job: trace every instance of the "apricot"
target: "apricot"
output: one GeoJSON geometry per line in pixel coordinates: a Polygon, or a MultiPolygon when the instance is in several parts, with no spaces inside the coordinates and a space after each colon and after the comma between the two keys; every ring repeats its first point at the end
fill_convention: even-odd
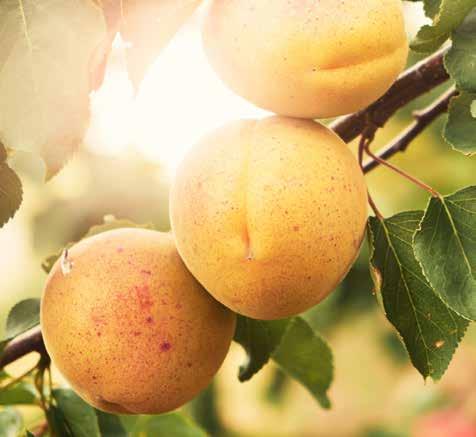
{"type": "Polygon", "coordinates": [[[306,118],[322,118],[336,116],[360,110],[376,100],[386,92],[405,66],[408,53],[408,45],[404,25],[401,0],[226,0],[212,0],[203,28],[204,46],[212,66],[225,83],[238,94],[260,107],[282,115],[306,118]]]}
{"type": "Polygon", "coordinates": [[[348,147],[329,128],[310,120],[273,117],[257,121],[247,120],[232,123],[205,137],[186,157],[177,170],[170,198],[171,220],[179,252],[190,271],[215,298],[234,311],[256,319],[277,319],[297,314],[320,302],[338,285],[357,256],[364,234],[367,216],[367,200],[366,187],[361,169],[348,147]]]}
{"type": "Polygon", "coordinates": [[[121,229],[103,233],[79,242],[68,252],[69,269],[62,269],[60,260],[55,264],[46,282],[41,305],[41,323],[44,341],[53,362],[78,394],[89,403],[103,411],[122,414],[156,414],[173,410],[191,399],[208,385],[224,359],[234,333],[235,315],[218,303],[203,289],[186,268],[176,250],[173,238],[170,234],[140,229],[121,229]]]}

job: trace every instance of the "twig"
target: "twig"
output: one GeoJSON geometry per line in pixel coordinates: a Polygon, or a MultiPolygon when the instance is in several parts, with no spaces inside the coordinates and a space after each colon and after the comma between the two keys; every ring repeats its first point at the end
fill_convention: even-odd
{"type": "Polygon", "coordinates": [[[368,192],[368,201],[376,217],[381,221],[385,218],[384,217],[378,208],[373,198],[370,194],[370,192],[368,192]]]}
{"type": "Polygon", "coordinates": [[[376,155],[371,151],[369,147],[370,143],[366,143],[364,149],[367,154],[376,162],[390,169],[403,177],[421,188],[427,191],[434,197],[441,197],[439,193],[429,185],[425,183],[396,166],[390,163],[376,155]]]}
{"type": "Polygon", "coordinates": [[[383,127],[388,120],[400,109],[415,99],[435,88],[448,80],[449,76],[444,66],[444,56],[449,48],[444,48],[420,62],[403,73],[386,94],[367,108],[354,114],[342,117],[333,122],[330,126],[344,141],[348,143],[358,137],[368,127],[369,123],[379,128],[383,127]]]}
{"type": "Polygon", "coordinates": [[[30,369],[19,376],[14,378],[6,384],[5,385],[0,387],[0,392],[5,390],[11,387],[19,382],[24,378],[30,374],[37,368],[38,364],[38,362],[34,367],[30,368],[30,369]]]}
{"type": "MultiPolygon", "coordinates": [[[[396,153],[405,151],[411,142],[427,128],[432,123],[440,116],[448,110],[449,103],[452,98],[458,94],[457,90],[453,87],[451,87],[434,102],[426,108],[422,110],[414,112],[415,121],[389,144],[381,149],[376,155],[381,159],[385,160],[396,154],[396,153]]],[[[363,166],[364,173],[370,172],[380,164],[378,160],[372,159],[363,166]]]]}
{"type": "MultiPolygon", "coordinates": [[[[375,133],[375,129],[371,126],[363,132],[360,141],[359,140],[358,155],[359,164],[363,170],[363,160],[364,152],[367,151],[374,138],[375,133]]],[[[379,220],[383,220],[383,216],[376,204],[372,196],[368,190],[367,191],[368,202],[372,209],[375,215],[379,220]]]]}

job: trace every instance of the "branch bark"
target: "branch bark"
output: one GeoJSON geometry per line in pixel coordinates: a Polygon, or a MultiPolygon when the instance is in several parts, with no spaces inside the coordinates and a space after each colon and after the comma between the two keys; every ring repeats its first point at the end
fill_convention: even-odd
{"type": "Polygon", "coordinates": [[[15,361],[31,352],[37,352],[43,355],[47,354],[43,340],[40,328],[37,327],[10,342],[4,349],[0,359],[0,369],[15,361]]]}
{"type": "MultiPolygon", "coordinates": [[[[430,105],[426,108],[422,110],[414,112],[415,121],[405,130],[391,142],[377,153],[379,159],[385,160],[398,153],[406,150],[410,143],[428,127],[434,121],[448,110],[449,104],[451,99],[458,94],[456,87],[451,87],[430,105]]],[[[363,166],[364,173],[369,172],[381,164],[376,159],[372,159],[363,166]]]]}
{"type": "Polygon", "coordinates": [[[339,118],[329,126],[347,143],[353,140],[363,133],[369,127],[381,128],[399,109],[405,106],[412,101],[447,81],[449,76],[444,66],[444,56],[449,48],[443,48],[434,54],[418,63],[403,73],[386,94],[367,108],[356,113],[339,118]]]}

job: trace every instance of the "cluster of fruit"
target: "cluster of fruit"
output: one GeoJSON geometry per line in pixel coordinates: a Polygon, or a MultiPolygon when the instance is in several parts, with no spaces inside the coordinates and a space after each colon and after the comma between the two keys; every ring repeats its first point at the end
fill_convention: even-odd
{"type": "Polygon", "coordinates": [[[336,116],[361,109],[385,93],[406,63],[407,46],[400,0],[213,0],[204,25],[204,43],[213,67],[232,89],[255,104],[281,115],[261,120],[234,122],[205,137],[189,154],[179,168],[172,188],[170,209],[173,233],[168,234],[140,229],[124,229],[107,232],[81,241],[69,251],[67,262],[59,260],[48,277],[42,301],[41,320],[45,344],[55,364],[82,398],[98,408],[113,413],[163,413],[186,403],[210,382],[226,355],[234,333],[236,313],[259,319],[279,319],[300,313],[321,301],[339,284],[357,256],[365,230],[367,215],[367,191],[360,165],[341,139],[313,118],[336,116]]]}

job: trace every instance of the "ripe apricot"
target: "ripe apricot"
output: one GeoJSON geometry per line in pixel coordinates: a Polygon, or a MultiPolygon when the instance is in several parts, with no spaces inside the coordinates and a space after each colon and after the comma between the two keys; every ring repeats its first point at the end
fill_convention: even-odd
{"type": "Polygon", "coordinates": [[[385,93],[405,66],[408,52],[408,45],[404,25],[401,0],[212,0],[203,29],[204,46],[212,65],[220,77],[238,94],[259,106],[281,115],[306,118],[326,118],[353,112],[367,106],[385,93]]]}
{"type": "Polygon", "coordinates": [[[238,313],[258,319],[277,319],[297,314],[320,302],[338,285],[357,256],[364,233],[367,217],[367,191],[362,171],[347,145],[329,129],[315,121],[280,117],[273,117],[257,121],[248,120],[232,123],[205,137],[187,156],[178,169],[171,193],[171,220],[179,252],[190,271],[217,300],[238,313]]]}
{"type": "Polygon", "coordinates": [[[224,359],[234,333],[235,315],[213,299],[199,284],[185,267],[176,250],[173,237],[169,234],[140,229],[121,229],[103,233],[80,242],[68,251],[68,260],[72,269],[62,270],[60,260],[55,264],[47,280],[41,306],[41,322],[44,341],[53,362],[78,394],[92,405],[107,412],[125,414],[157,414],[172,410],[182,405],[207,386],[224,359]]]}

